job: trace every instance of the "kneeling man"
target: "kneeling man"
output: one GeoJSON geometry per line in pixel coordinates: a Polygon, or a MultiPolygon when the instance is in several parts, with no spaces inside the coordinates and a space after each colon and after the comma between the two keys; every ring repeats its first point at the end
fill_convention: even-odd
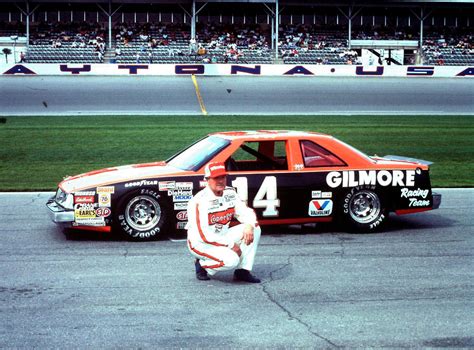
{"type": "Polygon", "coordinates": [[[209,276],[221,271],[234,270],[234,279],[251,283],[257,283],[261,281],[251,274],[261,232],[257,222],[255,212],[240,199],[234,189],[226,186],[227,174],[224,163],[213,162],[206,165],[205,170],[206,187],[194,196],[188,204],[188,247],[192,255],[196,257],[195,265],[197,280],[209,280],[209,276]],[[233,217],[241,223],[233,227],[229,227],[233,217]]]}

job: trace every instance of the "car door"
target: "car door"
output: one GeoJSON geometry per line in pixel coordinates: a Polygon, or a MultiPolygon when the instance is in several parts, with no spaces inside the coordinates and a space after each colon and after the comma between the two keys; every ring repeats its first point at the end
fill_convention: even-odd
{"type": "Polygon", "coordinates": [[[271,223],[277,223],[283,219],[295,218],[296,213],[290,200],[287,200],[292,191],[294,174],[288,169],[288,145],[287,140],[260,140],[244,142],[231,156],[227,161],[227,168],[229,172],[229,185],[235,187],[240,197],[251,207],[255,210],[260,223],[264,224],[271,223]]]}

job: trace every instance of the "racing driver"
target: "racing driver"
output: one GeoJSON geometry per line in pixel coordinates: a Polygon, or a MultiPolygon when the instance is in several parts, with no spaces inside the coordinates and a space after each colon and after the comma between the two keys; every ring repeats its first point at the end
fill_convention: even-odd
{"type": "Polygon", "coordinates": [[[198,280],[209,280],[211,276],[220,271],[234,270],[234,280],[260,284],[260,280],[251,274],[261,232],[254,211],[241,200],[234,189],[226,186],[227,174],[224,163],[214,162],[206,165],[205,172],[206,187],[195,195],[188,203],[188,248],[195,259],[196,276],[198,280]],[[235,218],[241,223],[230,227],[230,223],[235,218]]]}

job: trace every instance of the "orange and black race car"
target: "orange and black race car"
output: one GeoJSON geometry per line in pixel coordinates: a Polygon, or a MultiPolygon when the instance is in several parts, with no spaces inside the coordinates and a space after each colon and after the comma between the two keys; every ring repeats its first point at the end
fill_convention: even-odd
{"type": "Polygon", "coordinates": [[[387,219],[389,211],[398,214],[414,213],[439,208],[441,195],[432,193],[429,174],[429,162],[393,156],[379,157],[370,157],[339,140],[331,136],[319,133],[290,131],[239,131],[214,133],[198,141],[165,161],[107,168],[67,178],[60,183],[56,195],[49,200],[47,205],[54,222],[73,228],[103,231],[117,230],[132,240],[147,240],[166,235],[184,232],[187,221],[187,203],[206,183],[203,178],[205,165],[212,161],[225,162],[228,172],[228,184],[235,187],[240,197],[255,209],[260,225],[283,224],[298,224],[337,221],[356,231],[369,232],[379,229],[387,219]]]}

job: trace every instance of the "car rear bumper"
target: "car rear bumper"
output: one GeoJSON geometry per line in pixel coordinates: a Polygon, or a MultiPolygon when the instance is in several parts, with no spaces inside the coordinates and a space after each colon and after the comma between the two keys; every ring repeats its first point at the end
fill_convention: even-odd
{"type": "Polygon", "coordinates": [[[55,202],[54,197],[51,197],[46,204],[46,205],[49,210],[50,217],[53,222],[60,224],[65,224],[74,222],[74,211],[70,210],[67,210],[62,207],[55,202]]]}
{"type": "Polygon", "coordinates": [[[442,195],[438,193],[434,193],[432,194],[433,198],[433,204],[432,209],[438,209],[440,207],[442,195]]]}

